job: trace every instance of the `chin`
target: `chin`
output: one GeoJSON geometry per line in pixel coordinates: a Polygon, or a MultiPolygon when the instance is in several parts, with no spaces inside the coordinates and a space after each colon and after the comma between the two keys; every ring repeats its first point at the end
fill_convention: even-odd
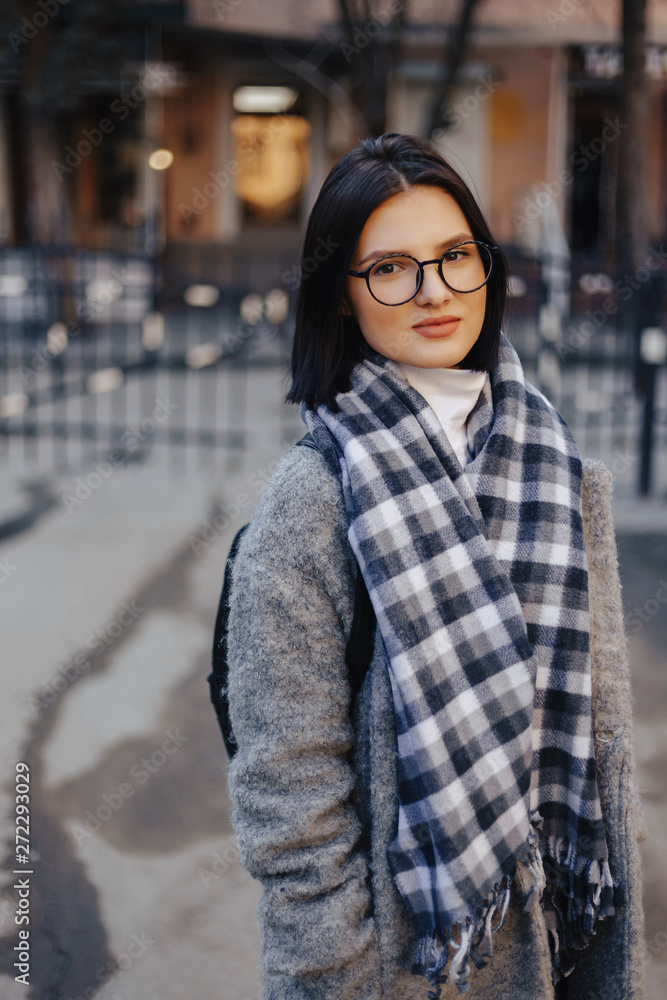
{"type": "Polygon", "coordinates": [[[459,367],[467,352],[438,349],[434,344],[433,349],[407,351],[398,360],[406,364],[417,367],[430,368],[448,368],[459,367]]]}

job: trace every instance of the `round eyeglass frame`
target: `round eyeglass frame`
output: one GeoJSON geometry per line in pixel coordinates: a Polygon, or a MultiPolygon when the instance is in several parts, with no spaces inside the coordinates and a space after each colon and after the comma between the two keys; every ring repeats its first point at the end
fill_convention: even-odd
{"type": "Polygon", "coordinates": [[[402,305],[412,300],[418,293],[423,285],[424,275],[424,267],[429,264],[437,264],[439,275],[446,287],[457,294],[469,294],[480,289],[487,284],[493,269],[493,252],[499,247],[486,244],[480,241],[472,240],[465,240],[451,246],[444,251],[440,258],[430,260],[420,261],[408,254],[388,254],[372,262],[367,268],[362,271],[349,270],[348,274],[355,277],[364,278],[370,295],[380,304],[390,307],[402,305]],[[396,257],[405,257],[415,262],[419,270],[419,279],[415,291],[409,298],[397,303],[386,303],[376,297],[370,287],[370,271],[384,260],[391,259],[396,257]],[[490,264],[489,271],[484,281],[474,289],[463,291],[453,288],[444,277],[442,270],[442,266],[445,256],[461,246],[473,244],[487,249],[490,254],[490,264]]]}

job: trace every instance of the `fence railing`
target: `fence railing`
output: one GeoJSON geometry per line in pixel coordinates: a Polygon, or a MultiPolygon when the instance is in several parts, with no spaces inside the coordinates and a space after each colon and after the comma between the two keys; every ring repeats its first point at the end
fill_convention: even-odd
{"type": "Polygon", "coordinates": [[[646,365],[638,364],[638,314],[634,310],[647,282],[651,287],[650,312],[643,301],[645,321],[667,327],[667,270],[663,264],[632,275],[607,273],[597,262],[580,263],[562,272],[568,285],[566,298],[574,312],[562,315],[554,302],[549,303],[548,286],[542,279],[542,262],[515,255],[512,262],[519,281],[530,293],[511,302],[507,329],[526,369],[527,377],[546,395],[568,423],[583,454],[601,458],[611,468],[626,493],[636,493],[645,474],[649,476],[651,494],[667,499],[667,365],[657,365],[648,373],[646,365]],[[653,382],[650,410],[651,436],[647,442],[645,385],[648,375],[653,382]]]}
{"type": "MultiPolygon", "coordinates": [[[[182,293],[160,296],[165,279],[149,259],[38,248],[31,250],[0,250],[0,461],[62,471],[97,461],[122,463],[161,460],[178,469],[193,463],[202,467],[224,455],[244,452],[250,411],[266,405],[255,373],[272,368],[276,386],[287,366],[290,336],[289,300],[284,290],[196,287],[189,306],[182,293]],[[172,309],[163,313],[155,307],[170,299],[172,309]]],[[[523,361],[527,376],[552,401],[570,427],[582,451],[614,465],[628,485],[637,481],[643,401],[635,386],[632,338],[609,304],[615,294],[606,280],[575,273],[580,313],[553,326],[541,262],[512,253],[512,298],[506,330],[523,361]]],[[[667,367],[663,365],[656,376],[653,446],[653,494],[667,496],[667,367]]],[[[297,427],[298,412],[287,418],[276,388],[265,420],[297,427]]]]}
{"type": "Polygon", "coordinates": [[[263,295],[245,288],[223,289],[208,285],[189,287],[194,305],[188,306],[181,294],[166,314],[155,309],[163,282],[152,260],[40,248],[0,251],[0,461],[62,471],[94,462],[138,462],[159,454],[173,467],[183,467],[187,450],[200,452],[199,464],[206,465],[213,454],[244,450],[248,372],[260,366],[285,367],[289,299],[279,287],[263,295]]]}

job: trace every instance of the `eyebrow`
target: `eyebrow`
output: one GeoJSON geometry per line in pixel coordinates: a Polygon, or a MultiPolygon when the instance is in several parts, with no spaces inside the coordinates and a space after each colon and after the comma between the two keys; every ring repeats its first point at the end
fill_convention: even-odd
{"type": "MultiPolygon", "coordinates": [[[[394,249],[392,250],[379,250],[373,251],[361,259],[356,266],[358,270],[362,265],[368,261],[382,257],[394,255],[405,254],[413,256],[409,251],[405,250],[394,249]]],[[[443,251],[448,247],[466,240],[472,240],[475,238],[469,233],[461,233],[453,236],[437,245],[437,249],[443,251]]]]}

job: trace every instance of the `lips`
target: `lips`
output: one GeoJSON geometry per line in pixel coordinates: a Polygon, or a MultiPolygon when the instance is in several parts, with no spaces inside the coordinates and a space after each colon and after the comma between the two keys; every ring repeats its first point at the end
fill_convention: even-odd
{"type": "Polygon", "coordinates": [[[429,318],[413,325],[413,329],[422,336],[431,338],[448,336],[456,330],[460,322],[460,318],[452,316],[445,316],[429,318]]]}

